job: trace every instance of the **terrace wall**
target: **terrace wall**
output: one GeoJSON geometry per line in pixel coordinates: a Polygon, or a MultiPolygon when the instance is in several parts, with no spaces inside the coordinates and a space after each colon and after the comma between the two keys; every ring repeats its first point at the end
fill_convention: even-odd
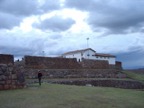
{"type": "Polygon", "coordinates": [[[87,69],[109,69],[109,65],[108,61],[104,60],[94,60],[84,59],[81,63],[82,68],[87,69]]]}
{"type": "Polygon", "coordinates": [[[81,65],[75,60],[77,59],[72,59],[74,58],[70,59],[65,58],[51,57],[45,57],[29,56],[25,56],[24,61],[25,59],[25,68],[41,69],[77,69],[81,68],[81,65]]]}
{"type": "Polygon", "coordinates": [[[93,60],[85,59],[81,62],[77,62],[76,59],[60,58],[43,57],[31,56],[25,56],[24,61],[25,59],[25,69],[27,78],[37,78],[38,71],[41,71],[42,75],[43,73],[43,78],[124,78],[127,76],[119,72],[119,70],[117,70],[114,68],[110,68],[108,61],[100,60],[93,60]]]}
{"type": "Polygon", "coordinates": [[[100,80],[87,80],[83,81],[79,80],[63,81],[54,81],[50,83],[54,83],[63,84],[73,85],[88,86],[93,86],[108,87],[114,87],[118,88],[133,89],[142,89],[143,91],[144,87],[144,84],[140,82],[133,80],[113,80],[115,79],[111,80],[101,79],[102,80],[98,79],[100,80]]]}
{"type": "Polygon", "coordinates": [[[124,78],[128,77],[126,75],[121,73],[121,72],[114,69],[27,69],[25,70],[26,72],[26,77],[30,79],[32,78],[33,79],[37,78],[38,71],[39,71],[43,74],[43,78],[49,79],[50,78],[124,78]]]}
{"type": "Polygon", "coordinates": [[[55,58],[53,57],[46,57],[30,56],[25,56],[24,61],[25,59],[25,66],[26,68],[41,69],[109,69],[109,65],[108,61],[102,60],[91,60],[85,59],[81,62],[76,62],[78,61],[74,58],[62,58],[58,57],[60,58],[56,57],[55,58]]]}
{"type": "Polygon", "coordinates": [[[13,55],[5,54],[0,54],[0,64],[14,64],[14,56],[13,55]]]}

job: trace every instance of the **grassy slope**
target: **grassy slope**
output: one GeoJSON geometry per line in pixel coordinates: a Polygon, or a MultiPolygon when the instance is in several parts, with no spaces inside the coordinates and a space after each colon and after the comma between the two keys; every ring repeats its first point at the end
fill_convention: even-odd
{"type": "Polygon", "coordinates": [[[44,84],[40,87],[37,87],[37,86],[19,90],[0,91],[0,108],[144,108],[144,92],[142,91],[131,90],[115,88],[95,87],[74,86],[63,85],[51,84],[44,84]]]}
{"type": "Polygon", "coordinates": [[[127,74],[129,78],[130,77],[132,79],[137,80],[143,82],[144,82],[144,74],[139,74],[129,71],[123,71],[123,73],[127,74]]]}

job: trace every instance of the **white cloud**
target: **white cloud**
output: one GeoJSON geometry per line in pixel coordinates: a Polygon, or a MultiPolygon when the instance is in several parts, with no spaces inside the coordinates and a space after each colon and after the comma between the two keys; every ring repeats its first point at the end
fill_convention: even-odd
{"type": "Polygon", "coordinates": [[[43,30],[47,30],[48,29],[56,32],[59,31],[64,31],[70,28],[75,22],[75,21],[69,18],[64,19],[59,16],[56,16],[49,18],[39,22],[39,23],[32,24],[34,25],[32,26],[43,30]]]}

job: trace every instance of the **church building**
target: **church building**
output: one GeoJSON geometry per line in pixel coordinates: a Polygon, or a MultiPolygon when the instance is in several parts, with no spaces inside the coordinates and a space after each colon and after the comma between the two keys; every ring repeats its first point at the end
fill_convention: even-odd
{"type": "Polygon", "coordinates": [[[78,50],[67,52],[63,54],[62,55],[63,58],[76,58],[78,62],[80,62],[84,59],[97,60],[107,60],[109,64],[114,65],[115,65],[116,60],[116,56],[110,54],[98,53],[94,50],[90,48],[85,49],[78,50]]]}

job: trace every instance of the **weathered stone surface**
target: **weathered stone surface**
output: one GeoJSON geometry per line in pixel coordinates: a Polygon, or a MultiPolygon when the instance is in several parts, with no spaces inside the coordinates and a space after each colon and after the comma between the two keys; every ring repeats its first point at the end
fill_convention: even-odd
{"type": "Polygon", "coordinates": [[[25,81],[25,76],[23,72],[19,72],[18,74],[17,72],[17,81],[21,83],[24,83],[25,81]]]}
{"type": "Polygon", "coordinates": [[[4,85],[5,83],[5,81],[0,81],[0,85],[4,85]]]}
{"type": "Polygon", "coordinates": [[[5,81],[5,84],[11,85],[12,84],[12,80],[9,80],[5,81]]]}
{"type": "Polygon", "coordinates": [[[3,74],[7,72],[7,65],[5,64],[0,64],[0,74],[3,74]]]}
{"type": "Polygon", "coordinates": [[[45,69],[43,68],[48,69],[74,69],[81,68],[81,65],[75,60],[77,59],[72,59],[71,57],[71,59],[56,57],[46,57],[30,56],[25,56],[25,66],[26,68],[41,69],[45,69]]]}
{"type": "Polygon", "coordinates": [[[10,85],[5,84],[4,87],[5,91],[6,90],[10,89],[10,85]]]}
{"type": "MultiPolygon", "coordinates": [[[[125,78],[128,77],[124,74],[123,74],[120,72],[114,69],[41,69],[40,71],[42,72],[43,76],[43,78],[125,78]]],[[[37,78],[37,74],[39,70],[37,69],[28,69],[24,70],[26,71],[26,77],[29,78],[37,78]]]]}
{"type": "Polygon", "coordinates": [[[3,90],[4,89],[3,85],[0,85],[0,90],[3,90]]]}
{"type": "Polygon", "coordinates": [[[0,64],[11,64],[9,63],[14,64],[14,56],[13,55],[5,54],[0,54],[0,64]]]}
{"type": "Polygon", "coordinates": [[[15,67],[11,64],[0,64],[0,90],[6,90],[10,89],[23,88],[25,84],[24,69],[20,67],[16,67],[15,65],[15,67]]]}
{"type": "Polygon", "coordinates": [[[17,75],[15,74],[13,74],[11,75],[13,80],[16,80],[17,79],[17,75]]]}
{"type": "Polygon", "coordinates": [[[108,87],[115,87],[119,88],[132,89],[144,89],[144,84],[140,82],[132,80],[126,80],[128,81],[124,80],[87,80],[83,81],[79,80],[74,80],[76,81],[54,81],[50,83],[54,83],[63,84],[73,85],[77,85],[86,86],[87,84],[91,84],[91,86],[95,86],[108,87]]]}
{"type": "Polygon", "coordinates": [[[85,59],[81,62],[80,63],[82,66],[82,68],[89,69],[109,69],[109,65],[108,61],[102,60],[95,60],[85,59]]]}
{"type": "Polygon", "coordinates": [[[0,75],[0,81],[2,81],[6,79],[5,75],[0,75]]]}

